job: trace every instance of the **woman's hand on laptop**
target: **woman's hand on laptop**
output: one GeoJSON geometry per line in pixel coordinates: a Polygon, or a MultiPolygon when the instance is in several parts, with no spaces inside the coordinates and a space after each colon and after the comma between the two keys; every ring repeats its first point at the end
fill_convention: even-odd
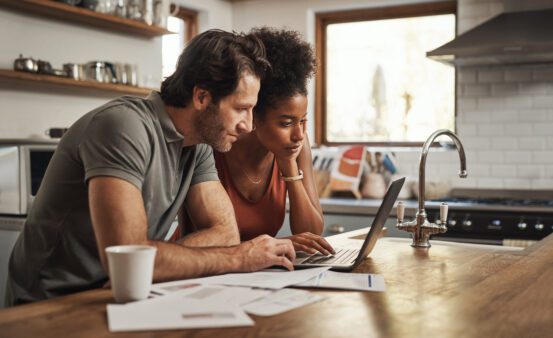
{"type": "Polygon", "coordinates": [[[324,255],[330,255],[335,254],[335,251],[329,243],[322,237],[318,235],[308,232],[298,234],[287,237],[286,238],[292,241],[293,246],[296,251],[303,251],[312,254],[319,252],[324,255]]]}

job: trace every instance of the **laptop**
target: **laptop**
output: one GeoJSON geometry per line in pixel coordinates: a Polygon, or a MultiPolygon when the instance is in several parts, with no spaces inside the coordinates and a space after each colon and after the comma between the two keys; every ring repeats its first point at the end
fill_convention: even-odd
{"type": "Polygon", "coordinates": [[[346,271],[350,271],[356,267],[367,257],[374,247],[382,229],[391,211],[404,183],[405,179],[404,177],[393,182],[388,189],[378,210],[368,233],[360,249],[344,248],[334,247],[336,254],[328,256],[319,253],[315,254],[311,254],[303,252],[298,252],[294,261],[294,268],[300,268],[319,267],[330,266],[331,270],[346,271]]]}

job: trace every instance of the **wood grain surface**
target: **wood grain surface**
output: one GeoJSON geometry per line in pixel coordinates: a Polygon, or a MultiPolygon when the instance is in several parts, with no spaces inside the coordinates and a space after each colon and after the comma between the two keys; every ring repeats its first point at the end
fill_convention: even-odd
{"type": "Polygon", "coordinates": [[[477,247],[434,244],[431,249],[417,249],[410,247],[408,242],[385,239],[379,241],[373,252],[355,272],[384,274],[387,292],[315,291],[327,298],[323,301],[272,317],[253,317],[256,326],[246,328],[110,333],[107,328],[106,304],[114,301],[109,290],[95,290],[0,311],[0,337],[216,337],[220,336],[229,337],[549,337],[553,332],[553,235],[523,251],[485,250],[477,247]]]}

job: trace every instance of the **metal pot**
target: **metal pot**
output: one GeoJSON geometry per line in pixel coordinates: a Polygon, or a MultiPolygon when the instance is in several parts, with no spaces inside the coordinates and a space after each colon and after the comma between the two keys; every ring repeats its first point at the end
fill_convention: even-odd
{"type": "Polygon", "coordinates": [[[20,58],[15,59],[14,62],[14,70],[21,71],[31,72],[35,73],[38,72],[38,64],[36,60],[32,58],[24,58],[21,53],[19,57],[20,58]]]}
{"type": "Polygon", "coordinates": [[[84,71],[86,79],[106,83],[112,83],[115,78],[115,71],[112,63],[107,62],[93,61],[85,64],[84,67],[84,71]]]}
{"type": "Polygon", "coordinates": [[[49,61],[38,60],[37,63],[38,68],[38,72],[42,74],[47,74],[52,75],[53,73],[53,69],[49,61]]]}
{"type": "Polygon", "coordinates": [[[67,76],[72,78],[76,80],[83,80],[86,78],[84,72],[84,68],[82,64],[68,63],[64,64],[63,65],[63,69],[67,74],[67,76]]]}

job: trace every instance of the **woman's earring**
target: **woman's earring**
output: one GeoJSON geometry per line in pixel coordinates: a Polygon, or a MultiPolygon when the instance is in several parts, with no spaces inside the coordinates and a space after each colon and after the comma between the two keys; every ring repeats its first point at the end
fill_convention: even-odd
{"type": "Polygon", "coordinates": [[[254,123],[252,126],[252,132],[256,130],[256,126],[254,123]]]}

